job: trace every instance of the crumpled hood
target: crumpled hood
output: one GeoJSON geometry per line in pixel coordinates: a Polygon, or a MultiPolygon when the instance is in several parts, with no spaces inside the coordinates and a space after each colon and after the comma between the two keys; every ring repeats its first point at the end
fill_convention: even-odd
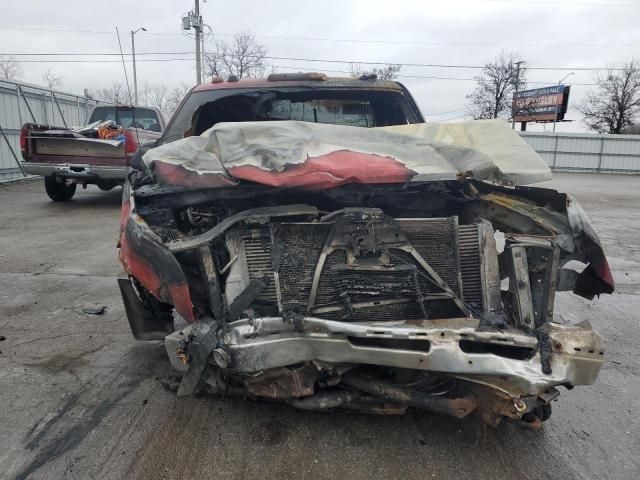
{"type": "Polygon", "coordinates": [[[507,122],[499,120],[482,120],[457,123],[433,123],[374,128],[364,128],[293,121],[220,123],[197,137],[189,137],[149,150],[143,157],[145,165],[155,174],[159,184],[198,187],[217,187],[236,184],[241,180],[277,187],[331,188],[348,183],[403,183],[409,181],[453,180],[462,175],[507,185],[535,183],[551,179],[551,172],[542,158],[513,131],[507,122]]]}

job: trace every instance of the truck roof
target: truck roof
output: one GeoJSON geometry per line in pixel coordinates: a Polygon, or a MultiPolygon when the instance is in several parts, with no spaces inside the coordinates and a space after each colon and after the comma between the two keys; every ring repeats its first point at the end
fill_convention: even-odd
{"type": "Polygon", "coordinates": [[[197,85],[191,90],[195,92],[222,89],[254,89],[258,88],[299,87],[332,88],[360,88],[390,90],[402,91],[404,87],[399,83],[394,81],[371,79],[366,79],[343,77],[327,77],[322,74],[314,73],[296,73],[294,74],[273,74],[266,78],[249,78],[237,80],[224,80],[218,77],[214,77],[211,81],[197,85]]]}

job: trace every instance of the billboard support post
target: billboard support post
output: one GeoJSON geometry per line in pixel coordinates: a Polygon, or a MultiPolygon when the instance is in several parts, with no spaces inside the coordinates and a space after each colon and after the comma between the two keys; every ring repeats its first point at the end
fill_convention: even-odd
{"type": "MultiPolygon", "coordinates": [[[[570,76],[575,74],[575,72],[570,72],[569,74],[565,75],[562,79],[558,81],[558,85],[561,85],[563,81],[567,79],[570,76]]],[[[558,118],[557,111],[557,107],[556,109],[556,113],[554,119],[553,128],[553,132],[557,131],[556,130],[557,116],[558,118]]],[[[568,97],[568,92],[567,95],[568,97]]]]}
{"type": "MultiPolygon", "coordinates": [[[[514,88],[515,86],[515,90],[514,99],[517,94],[519,85],[520,69],[520,65],[525,62],[523,61],[517,61],[516,63],[515,61],[516,69],[516,74],[515,83],[514,88]]],[[[515,119],[512,111],[512,130],[515,130],[515,119]]]]}

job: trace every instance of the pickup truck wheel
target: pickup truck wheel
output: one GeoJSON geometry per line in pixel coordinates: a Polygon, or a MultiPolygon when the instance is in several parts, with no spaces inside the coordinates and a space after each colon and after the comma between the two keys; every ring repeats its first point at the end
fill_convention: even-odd
{"type": "Polygon", "coordinates": [[[76,189],[76,184],[67,185],[63,182],[59,182],[56,178],[50,176],[44,177],[45,189],[47,194],[52,200],[57,201],[69,201],[74,196],[76,189]]]}

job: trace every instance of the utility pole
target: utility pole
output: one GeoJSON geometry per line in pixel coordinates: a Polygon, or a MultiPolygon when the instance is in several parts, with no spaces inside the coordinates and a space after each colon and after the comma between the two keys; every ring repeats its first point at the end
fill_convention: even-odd
{"type": "Polygon", "coordinates": [[[200,15],[200,0],[195,0],[194,10],[189,12],[186,17],[182,17],[182,30],[189,31],[192,27],[195,31],[195,42],[196,64],[196,84],[202,83],[202,51],[204,50],[202,28],[204,24],[201,16],[200,15]]]}
{"type": "MultiPolygon", "coordinates": [[[[203,63],[204,63],[204,59],[206,59],[205,45],[205,36],[201,34],[201,58],[203,59],[203,63]]],[[[205,74],[205,69],[201,64],[201,82],[203,83],[205,82],[205,78],[206,72],[205,74]]],[[[204,23],[203,26],[204,28],[204,23]]]]}
{"type": "Polygon", "coordinates": [[[140,28],[131,31],[132,56],[133,70],[134,95],[134,104],[138,106],[138,99],[137,78],[136,66],[135,51],[135,45],[134,36],[139,30],[146,31],[146,28],[142,27],[138,27],[140,28]]]}
{"type": "Polygon", "coordinates": [[[196,70],[197,84],[201,84],[201,27],[202,23],[200,15],[200,9],[199,0],[195,0],[195,7],[194,11],[195,15],[195,21],[193,27],[195,30],[196,57],[196,70]]]}
{"type": "MultiPolygon", "coordinates": [[[[516,93],[517,94],[519,86],[520,66],[525,61],[517,61],[516,63],[515,61],[516,68],[515,89],[514,98],[516,93]]],[[[512,130],[515,130],[515,113],[518,113],[514,111],[514,115],[512,117],[512,130]]]]}

